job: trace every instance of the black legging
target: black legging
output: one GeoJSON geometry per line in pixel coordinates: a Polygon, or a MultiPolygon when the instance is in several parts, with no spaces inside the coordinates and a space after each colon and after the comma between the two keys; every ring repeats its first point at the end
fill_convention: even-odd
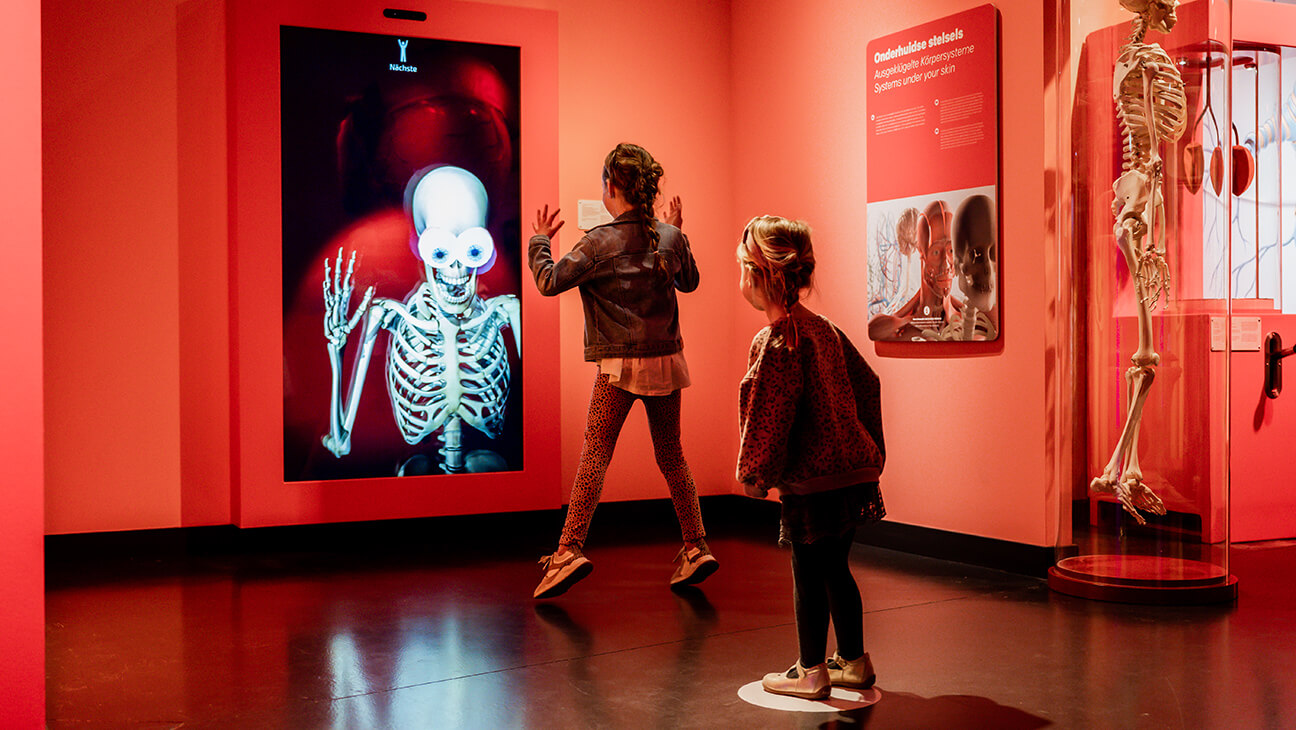
{"type": "Polygon", "coordinates": [[[855,660],[863,655],[863,618],[860,592],[849,567],[849,554],[854,535],[853,529],[845,535],[822,539],[807,544],[793,543],[792,549],[795,613],[801,662],[806,668],[825,662],[827,637],[830,615],[837,641],[837,651],[844,659],[855,660]]]}

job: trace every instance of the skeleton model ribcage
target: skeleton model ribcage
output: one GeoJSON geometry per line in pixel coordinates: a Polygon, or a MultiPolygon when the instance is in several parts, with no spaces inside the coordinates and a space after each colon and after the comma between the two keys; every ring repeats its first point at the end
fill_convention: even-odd
{"type": "Polygon", "coordinates": [[[1155,159],[1160,159],[1159,152],[1153,145],[1153,130],[1157,139],[1165,141],[1176,141],[1182,134],[1186,125],[1186,95],[1181,77],[1170,58],[1159,45],[1139,42],[1124,46],[1117,63],[1118,72],[1115,93],[1118,108],[1117,112],[1124,139],[1123,169],[1148,166],[1155,159]]]}
{"type": "Polygon", "coordinates": [[[1165,258],[1164,232],[1163,162],[1159,149],[1161,142],[1175,142],[1186,128],[1187,104],[1182,79],[1170,58],[1159,45],[1143,43],[1140,39],[1131,39],[1117,60],[1114,92],[1123,142],[1122,175],[1113,186],[1117,196],[1112,206],[1118,232],[1123,227],[1130,228],[1132,254],[1131,269],[1144,290],[1139,292],[1141,300],[1152,306],[1168,291],[1169,273],[1165,258]]]}
{"type": "Polygon", "coordinates": [[[510,384],[509,360],[502,329],[510,324],[510,312],[518,309],[517,297],[510,295],[475,301],[469,311],[457,316],[441,312],[424,283],[406,300],[407,310],[392,309],[386,378],[395,420],[406,442],[415,445],[457,417],[493,439],[501,433],[510,384]]]}

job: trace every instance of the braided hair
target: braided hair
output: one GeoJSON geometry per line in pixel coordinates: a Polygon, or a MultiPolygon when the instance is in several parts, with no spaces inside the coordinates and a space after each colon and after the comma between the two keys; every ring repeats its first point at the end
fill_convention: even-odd
{"type": "MultiPolygon", "coordinates": [[[[652,251],[656,252],[660,241],[660,235],[654,224],[654,206],[659,193],[658,183],[664,172],[662,166],[642,147],[629,143],[620,143],[606,156],[603,171],[603,179],[621,190],[627,202],[634,206],[641,219],[644,233],[648,240],[652,251]]],[[[665,271],[662,261],[659,257],[655,267],[660,271],[665,271]]]]}

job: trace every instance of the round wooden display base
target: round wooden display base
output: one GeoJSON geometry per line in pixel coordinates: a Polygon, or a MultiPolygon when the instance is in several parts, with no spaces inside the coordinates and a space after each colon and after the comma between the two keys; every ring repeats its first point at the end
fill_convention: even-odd
{"type": "Polygon", "coordinates": [[[1237,599],[1237,579],[1218,566],[1200,561],[1142,555],[1091,555],[1064,559],[1049,570],[1048,584],[1054,591],[1089,599],[1128,603],[1168,605],[1190,605],[1229,602],[1237,599]]]}

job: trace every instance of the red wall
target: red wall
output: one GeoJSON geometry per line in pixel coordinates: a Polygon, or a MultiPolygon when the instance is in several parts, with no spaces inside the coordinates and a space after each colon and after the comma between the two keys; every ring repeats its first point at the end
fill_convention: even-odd
{"type": "MultiPolygon", "coordinates": [[[[48,429],[47,531],[51,533],[230,523],[228,361],[227,272],[220,264],[228,252],[224,166],[224,0],[127,1],[102,14],[84,0],[45,13],[45,148],[48,429]]],[[[775,212],[810,220],[824,261],[814,305],[838,322],[868,350],[863,299],[864,105],[864,40],[978,5],[966,0],[862,8],[849,0],[796,4],[757,0],[716,3],[670,0],[652,5],[626,0],[517,0],[508,4],[559,11],[558,198],[570,221],[555,246],[561,252],[574,243],[576,200],[598,198],[601,157],[618,140],[638,141],[666,166],[665,193],[684,197],[686,223],[703,275],[701,289],[681,299],[681,318],[694,385],[685,395],[684,447],[702,494],[734,493],[736,391],[750,338],[763,322],[736,293],[733,251],[743,222],[754,213],[775,212]]],[[[885,384],[884,404],[891,447],[885,485],[892,520],[1040,545],[1055,541],[1059,500],[1046,467],[1044,221],[1043,11],[1035,0],[1002,2],[1003,84],[1012,113],[1004,115],[1004,348],[996,354],[944,359],[873,358],[885,384]]],[[[581,359],[582,319],[578,297],[571,293],[559,300],[562,490],[573,480],[594,368],[581,359]]],[[[609,473],[606,500],[664,497],[641,411],[631,415],[609,473]]]]}
{"type": "Polygon", "coordinates": [[[44,418],[42,395],[42,333],[41,188],[35,184],[41,174],[40,64],[40,0],[13,0],[0,5],[0,93],[7,110],[0,124],[0,166],[0,220],[5,221],[5,284],[0,289],[0,340],[6,344],[6,355],[0,359],[0,398],[5,405],[0,427],[0,463],[4,464],[5,507],[0,513],[0,618],[5,628],[0,634],[0,715],[6,728],[38,728],[44,726],[44,592],[42,507],[44,418]]]}
{"type": "MultiPolygon", "coordinates": [[[[732,135],[730,14],[729,3],[668,0],[649,4],[632,0],[557,0],[526,2],[504,2],[559,11],[559,201],[568,221],[555,244],[555,252],[566,252],[576,241],[576,200],[600,198],[600,173],[604,155],[619,141],[633,141],[646,147],[664,166],[663,194],[683,197],[686,230],[702,274],[699,290],[680,297],[681,325],[693,386],[683,393],[682,445],[701,495],[737,492],[733,474],[737,451],[737,385],[745,369],[746,343],[736,352],[729,330],[742,301],[736,294],[733,258],[737,232],[732,228],[733,172],[729,140],[732,135]]],[[[574,479],[595,367],[583,361],[583,317],[577,293],[560,296],[562,478],[565,495],[574,479]]],[[[667,488],[656,468],[643,409],[637,407],[628,418],[607,476],[603,500],[624,500],[665,497],[667,488]]]]}
{"type": "Polygon", "coordinates": [[[228,408],[220,365],[228,360],[224,319],[224,226],[211,212],[225,207],[223,180],[211,177],[223,166],[224,137],[202,120],[213,111],[207,92],[222,98],[224,72],[220,56],[203,61],[190,44],[207,45],[219,34],[219,3],[182,3],[124,0],[105,13],[101,2],[77,0],[48,5],[42,17],[43,65],[47,423],[47,529],[50,533],[148,528],[228,522],[228,408]],[[191,22],[202,9],[210,16],[206,27],[191,22]],[[182,454],[191,480],[182,483],[182,454]]]}
{"type": "MultiPolygon", "coordinates": [[[[1059,492],[1044,459],[1051,426],[1045,407],[1047,301],[1045,252],[1044,15],[1039,0],[997,1],[1001,16],[1003,178],[1002,215],[1003,351],[989,355],[939,358],[870,357],[882,380],[888,460],[882,484],[890,520],[1036,545],[1053,545],[1058,536],[1059,492]]],[[[865,134],[866,40],[984,4],[973,0],[937,0],[921,3],[873,3],[865,10],[853,0],[789,3],[772,0],[744,0],[734,3],[733,40],[735,77],[733,146],[735,197],[729,239],[734,241],[748,217],[765,212],[806,219],[813,226],[818,262],[818,293],[809,304],[839,324],[870,355],[873,349],[866,337],[865,203],[867,198],[865,134]]],[[[742,348],[762,322],[756,312],[741,313],[731,348],[742,348]]]]}
{"type": "MultiPolygon", "coordinates": [[[[54,534],[231,523],[229,396],[228,240],[226,154],[225,0],[125,0],[108,13],[88,0],[47,7],[44,17],[44,136],[48,419],[46,531],[54,534]]],[[[685,396],[684,445],[702,494],[731,492],[735,451],[736,387],[743,365],[713,328],[732,319],[736,303],[728,277],[732,256],[730,147],[730,66],[728,4],[671,0],[649,8],[641,2],[554,1],[510,3],[559,11],[558,200],[570,220],[555,247],[562,252],[574,242],[576,199],[598,199],[601,158],[618,140],[634,140],[652,150],[666,166],[665,191],[684,196],[686,221],[704,277],[700,290],[683,298],[681,317],[695,386],[685,396]],[[671,32],[616,32],[626,17],[641,18],[643,29],[669,17],[671,32]]],[[[561,477],[564,494],[574,476],[593,368],[581,360],[582,318],[576,293],[560,298],[561,477]]],[[[665,484],[654,470],[645,417],[632,413],[609,474],[605,500],[666,496],[665,484]]]]}

